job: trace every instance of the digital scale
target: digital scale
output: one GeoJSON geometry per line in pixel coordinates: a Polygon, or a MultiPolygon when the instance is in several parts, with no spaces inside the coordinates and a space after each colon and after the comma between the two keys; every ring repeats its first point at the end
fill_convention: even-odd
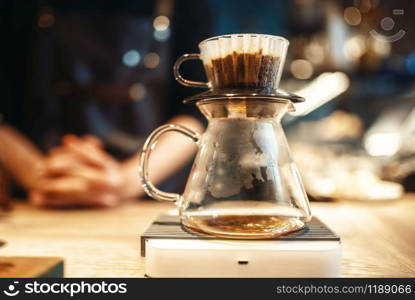
{"type": "Polygon", "coordinates": [[[303,229],[289,235],[273,239],[261,240],[235,240],[219,239],[215,237],[188,232],[181,224],[178,216],[163,215],[156,219],[141,237],[141,256],[145,257],[145,272],[148,277],[298,277],[338,277],[340,273],[341,251],[341,243],[340,238],[318,219],[314,217],[303,229]]]}

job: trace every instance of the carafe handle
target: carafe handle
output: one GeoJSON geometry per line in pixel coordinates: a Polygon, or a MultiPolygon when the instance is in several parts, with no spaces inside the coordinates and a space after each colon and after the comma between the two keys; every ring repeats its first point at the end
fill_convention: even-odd
{"type": "Polygon", "coordinates": [[[149,179],[148,166],[149,160],[151,153],[155,146],[160,136],[167,132],[173,131],[181,133],[193,140],[196,143],[198,143],[200,138],[200,134],[192,130],[180,125],[172,124],[167,124],[157,128],[157,129],[153,131],[147,139],[143,147],[140,158],[140,168],[139,172],[143,187],[147,194],[157,200],[175,202],[180,200],[181,196],[180,194],[164,192],[155,187],[149,179]]]}
{"type": "Polygon", "coordinates": [[[180,67],[183,62],[187,60],[195,60],[200,59],[200,54],[196,53],[192,53],[194,54],[185,54],[178,58],[175,63],[173,69],[174,75],[176,80],[181,84],[185,86],[191,87],[202,88],[209,88],[209,84],[208,82],[204,82],[188,80],[182,77],[180,73],[180,67]]]}

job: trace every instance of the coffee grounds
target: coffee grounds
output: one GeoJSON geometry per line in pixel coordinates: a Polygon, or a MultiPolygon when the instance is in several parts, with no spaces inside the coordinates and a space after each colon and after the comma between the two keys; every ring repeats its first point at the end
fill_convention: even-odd
{"type": "Polygon", "coordinates": [[[212,82],[212,85],[218,88],[247,89],[261,89],[274,90],[278,87],[276,85],[280,61],[279,57],[268,55],[264,55],[260,52],[254,53],[241,53],[233,52],[233,53],[222,58],[217,58],[212,60],[210,65],[205,65],[205,69],[208,76],[212,82]]]}

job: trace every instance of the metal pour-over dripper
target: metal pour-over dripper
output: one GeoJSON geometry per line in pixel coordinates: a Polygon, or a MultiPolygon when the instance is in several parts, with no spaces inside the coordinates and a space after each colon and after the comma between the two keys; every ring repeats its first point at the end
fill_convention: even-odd
{"type": "Polygon", "coordinates": [[[192,102],[204,99],[209,99],[240,96],[249,98],[256,97],[285,99],[294,102],[300,102],[304,101],[303,97],[278,90],[289,42],[284,37],[256,34],[236,34],[232,35],[226,35],[210,38],[199,43],[200,54],[184,54],[177,60],[174,66],[174,73],[177,81],[182,84],[189,87],[208,88],[208,91],[193,96],[184,100],[185,103],[192,102]],[[208,82],[200,82],[184,79],[180,73],[180,66],[184,61],[198,59],[202,60],[208,82]]]}

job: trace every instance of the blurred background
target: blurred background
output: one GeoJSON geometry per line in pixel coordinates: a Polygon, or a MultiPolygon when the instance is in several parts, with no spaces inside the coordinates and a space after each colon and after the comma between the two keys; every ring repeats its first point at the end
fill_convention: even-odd
{"type": "MultiPolygon", "coordinates": [[[[121,161],[134,156],[148,134],[157,127],[177,115],[191,116],[202,123],[206,122],[194,107],[181,104],[181,100],[197,91],[180,86],[173,78],[172,65],[181,54],[198,52],[197,44],[204,39],[215,35],[235,33],[261,33],[285,36],[290,42],[281,88],[305,97],[307,103],[298,105],[297,112],[284,118],[284,124],[294,158],[300,168],[309,197],[314,200],[351,199],[369,201],[394,200],[415,189],[415,26],[413,1],[348,0],[328,1],[321,0],[265,1],[232,0],[178,1],[169,0],[149,1],[28,1],[16,0],[0,2],[0,29],[2,40],[0,51],[0,112],[4,121],[23,134],[44,153],[58,145],[65,134],[92,134],[101,140],[107,153],[121,161]]],[[[170,190],[181,190],[189,168],[182,166],[161,180],[170,190]]],[[[195,63],[183,66],[186,77],[204,80],[202,66],[195,63]]],[[[4,195],[7,187],[0,187],[4,195]]]]}

